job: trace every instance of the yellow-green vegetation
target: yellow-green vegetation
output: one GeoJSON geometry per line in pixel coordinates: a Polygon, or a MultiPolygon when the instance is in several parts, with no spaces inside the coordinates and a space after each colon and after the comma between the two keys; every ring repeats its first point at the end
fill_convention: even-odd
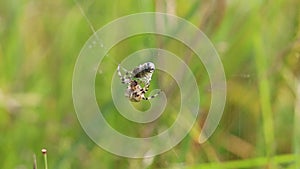
{"type": "MultiPolygon", "coordinates": [[[[41,149],[47,148],[48,169],[86,168],[90,169],[107,168],[220,168],[260,168],[279,169],[283,168],[294,169],[300,168],[300,0],[255,0],[251,1],[227,0],[212,1],[206,0],[135,0],[131,1],[109,0],[73,0],[0,0],[0,158],[0,168],[6,169],[13,168],[18,169],[31,168],[34,162],[33,154],[35,154],[39,169],[44,165],[41,149]],[[182,142],[169,151],[150,159],[133,159],[116,156],[98,147],[85,133],[79,123],[72,103],[72,76],[77,57],[82,47],[93,32],[111,21],[120,17],[140,12],[161,12],[173,14],[183,18],[195,25],[205,33],[215,46],[223,63],[227,80],[227,102],[222,119],[215,133],[203,145],[197,142],[200,131],[210,106],[210,89],[209,78],[203,65],[198,57],[179,41],[163,36],[148,34],[131,37],[121,42],[111,49],[102,62],[96,78],[95,92],[99,106],[110,125],[120,132],[129,136],[142,137],[153,136],[171,126],[176,119],[180,103],[179,88],[168,74],[158,70],[154,74],[150,90],[160,88],[165,92],[170,103],[161,118],[149,124],[138,124],[125,119],[114,107],[111,97],[110,82],[118,64],[127,56],[138,50],[148,48],[160,48],[173,52],[186,62],[195,75],[201,96],[199,118],[191,131],[182,142]]],[[[133,103],[136,108],[143,110],[149,108],[149,102],[133,103]]]]}

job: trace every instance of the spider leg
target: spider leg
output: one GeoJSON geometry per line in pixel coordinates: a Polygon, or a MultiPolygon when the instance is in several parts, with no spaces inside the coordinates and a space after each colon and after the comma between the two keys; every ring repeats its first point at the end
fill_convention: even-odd
{"type": "Polygon", "coordinates": [[[160,91],[153,95],[148,97],[146,97],[143,95],[142,99],[145,100],[149,100],[154,98],[158,96],[161,92],[161,89],[160,91]]]}
{"type": "Polygon", "coordinates": [[[147,92],[150,86],[150,83],[146,84],[146,86],[142,89],[146,90],[144,91],[147,92]]]}
{"type": "Polygon", "coordinates": [[[122,68],[124,71],[125,69],[126,74],[125,72],[125,76],[122,76],[120,69],[120,68],[121,67],[119,63],[117,70],[118,75],[121,80],[122,83],[125,84],[129,84],[131,80],[131,72],[126,70],[127,69],[122,68]]]}

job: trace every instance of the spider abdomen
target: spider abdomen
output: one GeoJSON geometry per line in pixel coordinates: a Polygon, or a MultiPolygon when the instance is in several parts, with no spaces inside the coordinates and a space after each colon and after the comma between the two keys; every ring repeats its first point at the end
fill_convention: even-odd
{"type": "Polygon", "coordinates": [[[140,78],[149,77],[149,75],[152,76],[153,71],[154,73],[155,68],[154,64],[151,62],[147,62],[143,64],[142,64],[137,67],[132,71],[134,79],[135,78],[140,78]]]}

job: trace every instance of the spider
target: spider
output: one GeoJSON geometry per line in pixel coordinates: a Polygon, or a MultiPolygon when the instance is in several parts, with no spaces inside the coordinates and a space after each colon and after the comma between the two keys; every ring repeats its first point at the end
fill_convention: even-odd
{"type": "Polygon", "coordinates": [[[160,91],[154,95],[149,97],[145,97],[145,93],[148,91],[150,84],[151,78],[155,68],[154,64],[150,62],[145,62],[147,63],[142,64],[130,71],[125,70],[126,72],[125,76],[122,76],[120,69],[120,65],[118,65],[118,67],[117,71],[122,83],[124,84],[128,84],[128,86],[125,92],[125,96],[128,97],[129,100],[133,102],[139,102],[142,100],[149,100],[156,97],[160,94],[160,91]],[[146,85],[142,88],[139,82],[143,83],[146,85]]]}

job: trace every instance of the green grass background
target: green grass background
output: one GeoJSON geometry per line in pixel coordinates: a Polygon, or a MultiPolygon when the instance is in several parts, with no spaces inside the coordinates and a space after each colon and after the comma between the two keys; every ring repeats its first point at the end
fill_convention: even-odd
{"type": "MultiPolygon", "coordinates": [[[[76,1],[68,0],[0,0],[0,168],[6,169],[11,168],[20,169],[33,167],[33,154],[37,155],[38,169],[43,168],[42,148],[48,148],[48,168],[57,169],[80,168],[239,168],[300,169],[300,18],[300,0],[256,0],[250,1],[228,0],[142,0],[124,1],[116,0],[104,1],[80,0],[76,1]],[[157,122],[144,125],[132,123],[122,118],[114,108],[109,89],[111,77],[120,61],[135,51],[147,48],[159,47],[177,54],[187,63],[196,76],[201,96],[201,113],[194,127],[184,140],[173,149],[152,159],[132,159],[116,156],[105,151],[94,144],[83,131],[75,114],[72,101],[72,75],[76,59],[85,42],[93,33],[91,26],[97,30],[109,22],[122,16],[142,12],[154,12],[154,11],[174,14],[189,21],[198,27],[210,38],[217,50],[223,63],[227,79],[227,99],[224,114],[216,132],[205,144],[198,144],[197,139],[210,105],[209,79],[201,62],[187,47],[176,41],[156,35],[143,35],[130,38],[115,46],[104,60],[96,80],[96,93],[99,106],[107,111],[104,115],[111,125],[119,131],[134,136],[155,135],[159,131],[171,125],[176,117],[178,107],[168,106],[165,113],[157,122]],[[81,7],[87,18],[82,15],[81,7]]],[[[152,88],[161,88],[168,91],[168,98],[173,105],[178,103],[180,96],[176,85],[169,85],[174,81],[163,72],[157,71],[152,88]]],[[[148,108],[148,102],[136,106],[141,109],[148,108]]]]}

